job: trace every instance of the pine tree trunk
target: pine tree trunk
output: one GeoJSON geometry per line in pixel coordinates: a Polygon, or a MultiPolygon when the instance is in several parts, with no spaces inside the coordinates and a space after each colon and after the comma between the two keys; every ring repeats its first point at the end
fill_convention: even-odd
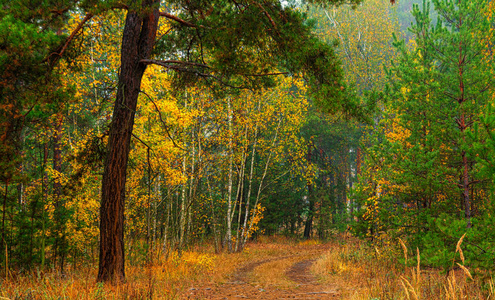
{"type": "Polygon", "coordinates": [[[126,172],[135,113],[141,82],[146,66],[140,60],[149,58],[155,40],[158,23],[159,14],[158,10],[159,2],[155,0],[144,0],[142,6],[144,11],[134,11],[130,10],[127,14],[122,40],[121,57],[121,66],[116,100],[109,134],[108,151],[105,163],[102,186],[102,196],[100,212],[100,244],[98,281],[125,281],[124,260],[124,217],[126,172]]]}

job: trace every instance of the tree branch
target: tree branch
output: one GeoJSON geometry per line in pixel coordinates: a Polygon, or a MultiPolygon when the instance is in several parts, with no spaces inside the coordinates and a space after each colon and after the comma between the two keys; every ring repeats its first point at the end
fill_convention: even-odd
{"type": "Polygon", "coordinates": [[[166,18],[173,20],[187,27],[197,28],[198,26],[194,24],[180,18],[171,14],[164,12],[159,12],[159,15],[166,18]]]}
{"type": "Polygon", "coordinates": [[[158,107],[157,105],[151,97],[150,95],[149,95],[145,92],[141,90],[139,91],[146,96],[147,96],[150,101],[152,102],[155,107],[156,111],[158,112],[159,118],[163,125],[167,135],[170,139],[175,147],[176,147],[184,151],[186,150],[184,149],[178,145],[172,137],[169,131],[169,127],[166,124],[162,117],[161,112],[158,107]]]}
{"type": "Polygon", "coordinates": [[[259,7],[268,19],[272,25],[275,30],[277,27],[274,21],[267,11],[264,8],[260,3],[256,2],[255,4],[259,7]]]}
{"type": "Polygon", "coordinates": [[[271,76],[286,75],[290,73],[288,72],[275,72],[271,73],[257,74],[239,74],[243,76],[254,77],[271,76]]]}
{"type": "Polygon", "coordinates": [[[143,59],[139,61],[147,65],[152,64],[163,66],[169,68],[174,68],[169,64],[180,64],[184,65],[201,67],[210,69],[210,67],[204,64],[196,63],[192,62],[188,62],[173,60],[159,60],[147,59],[143,59]]]}
{"type": "Polygon", "coordinates": [[[43,62],[47,62],[48,61],[51,66],[53,66],[57,60],[61,58],[69,45],[75,37],[77,33],[81,30],[85,23],[93,17],[93,13],[87,13],[83,19],[72,32],[70,36],[68,37],[63,45],[59,46],[55,52],[53,52],[47,57],[43,60],[43,62]],[[54,60],[52,61],[50,60],[52,56],[56,56],[54,60]]]}

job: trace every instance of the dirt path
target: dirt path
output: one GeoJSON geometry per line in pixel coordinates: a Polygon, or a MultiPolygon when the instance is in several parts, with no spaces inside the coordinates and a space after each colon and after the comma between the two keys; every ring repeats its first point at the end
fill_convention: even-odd
{"type": "Polygon", "coordinates": [[[248,263],[237,269],[227,282],[210,286],[196,287],[190,288],[180,299],[296,299],[341,299],[340,287],[334,284],[326,284],[319,282],[311,272],[311,267],[321,253],[313,253],[310,257],[308,254],[302,255],[292,255],[278,256],[248,263]]]}

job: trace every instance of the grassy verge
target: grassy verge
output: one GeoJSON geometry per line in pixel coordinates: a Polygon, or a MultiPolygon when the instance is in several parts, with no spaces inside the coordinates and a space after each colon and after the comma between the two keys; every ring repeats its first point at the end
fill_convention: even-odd
{"type": "Polygon", "coordinates": [[[79,299],[176,299],[186,290],[196,286],[204,286],[224,283],[241,266],[253,261],[263,260],[278,256],[288,256],[298,252],[297,242],[283,237],[266,238],[262,237],[259,241],[248,244],[244,252],[229,254],[225,253],[215,254],[212,245],[197,246],[179,254],[173,251],[167,258],[163,257],[156,259],[153,265],[126,266],[126,283],[118,285],[96,283],[97,265],[89,265],[75,269],[68,268],[63,276],[53,271],[44,271],[34,270],[22,273],[12,272],[8,278],[0,278],[0,300],[11,299],[79,299]]]}
{"type": "Polygon", "coordinates": [[[242,253],[226,254],[228,253],[215,254],[212,248],[208,245],[193,248],[180,254],[172,253],[166,258],[156,259],[154,265],[126,266],[127,283],[119,285],[103,284],[95,282],[97,267],[90,265],[69,271],[63,276],[54,272],[32,271],[28,273],[12,273],[10,278],[0,278],[0,300],[12,299],[177,299],[191,288],[214,286],[228,282],[241,266],[260,261],[265,263],[257,265],[254,272],[249,272],[249,282],[256,282],[262,285],[274,285],[283,288],[294,288],[295,284],[284,274],[298,261],[318,258],[311,267],[311,271],[319,279],[322,284],[337,290],[342,299],[384,300],[391,299],[495,299],[494,281],[489,274],[479,274],[472,279],[462,267],[458,266],[447,274],[438,269],[423,269],[417,265],[417,253],[408,255],[410,266],[405,267],[403,263],[404,254],[399,245],[380,248],[370,247],[365,243],[349,236],[339,236],[326,244],[314,240],[304,241],[297,241],[281,237],[264,237],[254,243],[250,243],[242,253]]]}
{"type": "Polygon", "coordinates": [[[458,265],[447,273],[438,269],[422,269],[417,263],[421,258],[421,253],[417,253],[412,257],[407,258],[410,266],[404,266],[404,255],[408,255],[399,246],[378,248],[368,246],[364,242],[351,237],[341,237],[334,244],[331,250],[313,265],[313,271],[324,282],[332,282],[342,287],[343,299],[359,300],[410,299],[443,299],[447,300],[468,299],[495,299],[494,280],[486,273],[481,273],[473,278],[468,270],[458,265]]]}

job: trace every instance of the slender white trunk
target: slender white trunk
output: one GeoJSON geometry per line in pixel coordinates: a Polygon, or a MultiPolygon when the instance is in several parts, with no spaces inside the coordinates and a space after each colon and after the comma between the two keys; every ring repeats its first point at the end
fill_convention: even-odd
{"type": "MultiPolygon", "coordinates": [[[[255,210],[259,202],[264,180],[266,176],[273,152],[271,150],[268,155],[267,159],[262,177],[259,185],[255,202],[255,203],[253,207],[255,210]]],[[[247,229],[245,236],[243,237],[242,248],[243,248],[249,236],[249,232],[250,232],[253,226],[254,222],[254,215],[256,212],[254,209],[250,222],[249,226],[247,229]]],[[[275,136],[272,143],[272,149],[274,148],[277,141],[279,131],[281,126],[282,118],[282,116],[279,120],[275,134],[275,136]]]]}
{"type": "Polygon", "coordinates": [[[168,235],[170,227],[170,219],[173,203],[172,197],[170,195],[170,190],[168,187],[167,195],[168,193],[167,198],[169,201],[166,211],[167,211],[166,220],[164,229],[163,242],[163,250],[165,254],[166,257],[168,257],[170,247],[168,245],[169,235],[168,235]]]}
{"type": "MultiPolygon", "coordinates": [[[[186,236],[185,233],[187,212],[186,195],[186,186],[187,182],[186,182],[182,185],[181,196],[181,201],[180,222],[180,226],[179,245],[179,249],[182,249],[183,245],[184,245],[186,236]]],[[[182,165],[182,172],[183,176],[187,176],[186,171],[187,171],[186,166],[187,155],[184,153],[182,165]]],[[[186,136],[184,133],[183,139],[183,143],[185,146],[186,142],[186,136]]],[[[186,96],[185,103],[185,108],[187,111],[187,98],[186,96]]]]}
{"type": "Polygon", "coordinates": [[[226,236],[228,251],[232,253],[232,235],[231,231],[232,225],[232,193],[233,171],[233,136],[232,115],[231,100],[229,96],[228,101],[228,117],[229,139],[229,163],[228,186],[228,191],[227,214],[227,231],[226,236]]]}
{"type": "MultiPolygon", "coordinates": [[[[235,250],[233,251],[237,252],[239,248],[240,238],[240,232],[241,228],[240,227],[241,221],[242,201],[243,197],[244,181],[245,166],[247,158],[247,147],[243,147],[242,151],[242,155],[241,168],[239,177],[238,182],[237,196],[236,199],[239,199],[238,218],[237,222],[236,239],[235,250]]],[[[246,126],[245,134],[246,140],[247,138],[247,128],[246,126]]],[[[234,210],[235,212],[235,208],[234,206],[234,210]]]]}
{"type": "Polygon", "coordinates": [[[246,230],[247,228],[247,224],[249,216],[250,203],[250,199],[252,190],[253,175],[254,171],[254,166],[256,150],[258,139],[258,122],[255,127],[255,132],[253,146],[251,156],[251,161],[249,177],[248,184],[248,190],[246,199],[244,219],[242,229],[241,238],[243,241],[241,242],[240,249],[238,249],[238,251],[242,250],[243,247],[245,242],[244,241],[247,234],[246,230]]]}

